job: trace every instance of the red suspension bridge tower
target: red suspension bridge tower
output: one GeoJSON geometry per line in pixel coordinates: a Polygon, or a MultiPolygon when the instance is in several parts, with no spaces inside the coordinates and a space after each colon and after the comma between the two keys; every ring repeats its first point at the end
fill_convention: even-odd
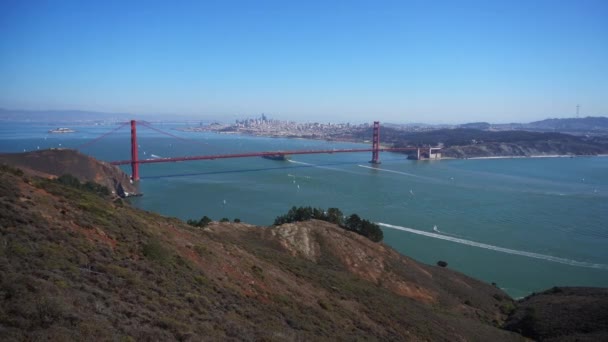
{"type": "Polygon", "coordinates": [[[380,146],[380,125],[379,121],[374,121],[373,128],[372,150],[372,159],[369,163],[376,164],[380,164],[379,158],[380,146]]]}
{"type": "Polygon", "coordinates": [[[131,120],[131,155],[132,181],[140,181],[139,170],[138,152],[137,135],[136,120],[131,120]]]}

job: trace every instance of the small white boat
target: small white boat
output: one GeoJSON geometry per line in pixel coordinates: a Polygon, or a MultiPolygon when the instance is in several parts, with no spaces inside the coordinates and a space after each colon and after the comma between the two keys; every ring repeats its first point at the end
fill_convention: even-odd
{"type": "Polygon", "coordinates": [[[55,129],[47,131],[50,133],[72,133],[76,132],[76,131],[69,128],[57,128],[55,129]]]}

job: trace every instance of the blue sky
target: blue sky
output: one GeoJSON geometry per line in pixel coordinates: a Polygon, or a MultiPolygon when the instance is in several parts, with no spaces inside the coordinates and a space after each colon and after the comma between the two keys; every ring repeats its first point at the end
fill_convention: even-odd
{"type": "Polygon", "coordinates": [[[608,0],[540,1],[262,1],[20,1],[0,0],[0,107],[14,109],[74,109],[145,114],[181,114],[230,120],[264,113],[277,119],[366,122],[370,121],[450,123],[478,121],[503,122],[529,121],[551,117],[573,117],[579,103],[582,115],[608,115],[608,0]]]}

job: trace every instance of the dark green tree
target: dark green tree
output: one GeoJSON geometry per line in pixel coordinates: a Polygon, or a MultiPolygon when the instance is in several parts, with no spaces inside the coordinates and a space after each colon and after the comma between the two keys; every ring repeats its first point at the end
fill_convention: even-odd
{"type": "Polygon", "coordinates": [[[187,224],[197,227],[204,227],[208,225],[208,224],[212,222],[211,218],[205,215],[199,220],[193,220],[191,219],[187,220],[187,224]]]}
{"type": "Polygon", "coordinates": [[[349,230],[358,233],[360,233],[362,229],[362,221],[360,217],[356,214],[351,214],[346,220],[345,225],[348,231],[349,230]]]}
{"type": "Polygon", "coordinates": [[[338,225],[343,225],[344,217],[343,213],[337,208],[328,208],[327,211],[327,221],[338,225]]]}
{"type": "Polygon", "coordinates": [[[212,222],[212,219],[205,215],[199,220],[198,225],[200,227],[204,227],[208,225],[208,224],[212,222]]]}

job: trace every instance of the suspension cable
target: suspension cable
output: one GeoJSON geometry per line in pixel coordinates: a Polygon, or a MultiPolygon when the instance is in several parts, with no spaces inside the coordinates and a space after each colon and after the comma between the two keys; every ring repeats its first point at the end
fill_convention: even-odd
{"type": "Polygon", "coordinates": [[[77,150],[87,147],[95,143],[109,135],[117,131],[125,126],[129,124],[129,122],[126,122],[108,132],[103,134],[96,138],[90,141],[84,143],[76,147],[77,150]]]}
{"type": "Polygon", "coordinates": [[[162,130],[154,127],[147,123],[148,122],[138,121],[138,123],[144,126],[157,132],[174,138],[180,140],[188,142],[195,143],[203,145],[208,145],[208,143],[203,143],[199,141],[178,136],[162,130]]]}

